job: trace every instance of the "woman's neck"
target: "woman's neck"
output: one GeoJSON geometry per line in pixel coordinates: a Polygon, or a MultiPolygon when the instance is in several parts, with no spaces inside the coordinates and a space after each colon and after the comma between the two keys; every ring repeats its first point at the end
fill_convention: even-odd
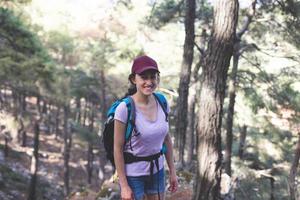
{"type": "Polygon", "coordinates": [[[133,96],[135,100],[138,104],[142,104],[146,105],[150,103],[152,96],[153,95],[144,95],[138,92],[133,95],[133,96]]]}

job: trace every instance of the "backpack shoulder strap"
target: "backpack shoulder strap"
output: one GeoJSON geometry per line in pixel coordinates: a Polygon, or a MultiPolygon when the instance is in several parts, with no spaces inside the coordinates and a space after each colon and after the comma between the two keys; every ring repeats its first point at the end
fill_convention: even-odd
{"type": "Polygon", "coordinates": [[[126,103],[127,111],[128,115],[127,116],[126,130],[125,137],[125,144],[130,138],[135,125],[135,107],[134,102],[132,98],[132,97],[129,96],[121,100],[126,103]]]}
{"type": "Polygon", "coordinates": [[[167,101],[164,95],[160,93],[156,92],[154,93],[153,93],[155,97],[159,103],[162,108],[162,109],[165,114],[166,120],[168,123],[168,114],[167,110],[168,106],[167,101]]]}

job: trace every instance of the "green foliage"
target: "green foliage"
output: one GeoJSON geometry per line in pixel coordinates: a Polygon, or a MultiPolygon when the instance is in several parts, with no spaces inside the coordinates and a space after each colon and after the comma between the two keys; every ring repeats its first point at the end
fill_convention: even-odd
{"type": "Polygon", "coordinates": [[[196,0],[196,19],[198,19],[201,23],[201,25],[210,27],[212,22],[213,16],[213,7],[209,1],[203,0],[196,0]]]}
{"type": "Polygon", "coordinates": [[[13,88],[26,92],[26,91],[38,93],[38,82],[41,85],[48,85],[45,83],[50,82],[52,77],[51,72],[46,66],[49,62],[49,57],[41,42],[37,36],[30,30],[30,26],[25,24],[20,18],[15,16],[14,12],[8,9],[0,8],[0,38],[1,42],[0,49],[0,82],[4,83],[13,88]]]}
{"type": "Polygon", "coordinates": [[[50,31],[49,33],[48,31],[45,41],[46,46],[51,54],[52,57],[56,62],[65,66],[71,66],[75,65],[78,61],[75,50],[76,44],[74,38],[72,37],[67,33],[62,32],[58,31],[50,31]]]}
{"type": "Polygon", "coordinates": [[[183,1],[181,0],[180,1],[176,0],[167,0],[165,1],[161,1],[158,3],[156,2],[153,6],[153,8],[151,14],[147,19],[147,23],[149,23],[149,25],[157,29],[158,29],[165,25],[171,21],[177,21],[180,19],[182,11],[183,11],[183,1]]]}
{"type": "Polygon", "coordinates": [[[77,69],[72,69],[68,72],[70,72],[71,81],[70,82],[70,95],[75,98],[80,98],[84,97],[88,99],[93,102],[99,102],[98,89],[100,86],[99,81],[94,77],[88,76],[84,71],[77,69]]]}

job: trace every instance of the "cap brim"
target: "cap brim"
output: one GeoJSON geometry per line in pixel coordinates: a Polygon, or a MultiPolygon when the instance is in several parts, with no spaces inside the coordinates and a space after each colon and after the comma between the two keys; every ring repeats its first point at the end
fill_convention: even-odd
{"type": "Polygon", "coordinates": [[[145,68],[136,71],[137,74],[140,74],[148,70],[153,70],[157,72],[159,72],[159,71],[156,67],[150,66],[146,67],[143,67],[145,68]]]}

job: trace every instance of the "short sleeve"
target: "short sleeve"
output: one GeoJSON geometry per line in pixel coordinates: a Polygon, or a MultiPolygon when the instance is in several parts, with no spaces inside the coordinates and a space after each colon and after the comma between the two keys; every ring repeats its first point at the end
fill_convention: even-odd
{"type": "Polygon", "coordinates": [[[121,102],[116,109],[114,119],[115,119],[124,123],[125,125],[127,122],[127,107],[125,102],[121,102]]]}

